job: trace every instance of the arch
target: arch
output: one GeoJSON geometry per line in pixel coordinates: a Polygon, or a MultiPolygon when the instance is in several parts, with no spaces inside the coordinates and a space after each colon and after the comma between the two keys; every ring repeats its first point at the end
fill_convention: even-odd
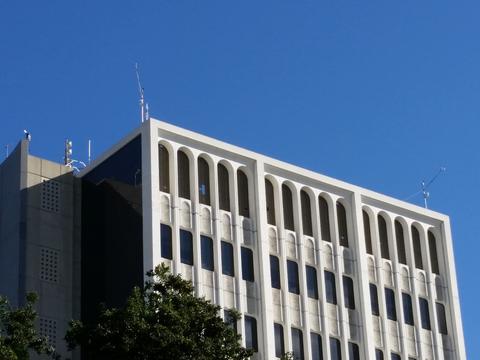
{"type": "Polygon", "coordinates": [[[170,221],[170,200],[168,196],[166,195],[162,195],[160,198],[160,215],[161,221],[169,223],[170,221]]]}
{"type": "Polygon", "coordinates": [[[191,209],[190,204],[186,201],[181,201],[180,216],[180,225],[186,228],[191,228],[191,209]]]}
{"type": "Polygon", "coordinates": [[[334,268],[333,251],[331,244],[325,243],[324,245],[324,249],[325,263],[325,267],[329,269],[333,269],[334,268]]]}
{"type": "Polygon", "coordinates": [[[227,240],[231,240],[231,220],[229,215],[227,214],[223,214],[222,219],[222,238],[227,240]]]}
{"type": "Polygon", "coordinates": [[[385,259],[390,259],[389,247],[388,240],[388,236],[387,223],[385,218],[383,214],[378,214],[378,223],[379,237],[380,243],[381,257],[385,259]]]}
{"type": "Polygon", "coordinates": [[[395,228],[395,232],[396,244],[397,250],[398,262],[406,265],[407,264],[406,255],[405,245],[404,232],[404,228],[403,226],[397,218],[394,223],[395,228]]]}
{"type": "Polygon", "coordinates": [[[200,215],[201,217],[201,226],[200,228],[201,232],[205,233],[206,234],[211,234],[211,214],[209,209],[207,208],[202,208],[200,215]]]}
{"type": "Polygon", "coordinates": [[[293,198],[292,191],[289,186],[284,183],[282,185],[283,214],[284,220],[284,228],[289,230],[294,231],[294,221],[293,202],[293,198]]]}
{"type": "Polygon", "coordinates": [[[305,255],[306,261],[313,264],[314,262],[315,264],[315,247],[314,242],[310,239],[307,238],[305,242],[305,255]]]}
{"type": "Polygon", "coordinates": [[[190,161],[189,157],[182,149],[177,150],[177,167],[178,175],[177,173],[178,181],[178,194],[180,198],[190,199],[190,161]]]}
{"type": "Polygon", "coordinates": [[[272,182],[267,178],[265,178],[266,205],[267,219],[267,223],[271,225],[276,225],[275,212],[275,203],[274,188],[272,182]]]}
{"type": "Polygon", "coordinates": [[[198,180],[199,200],[200,204],[209,205],[211,204],[210,191],[210,168],[209,164],[206,159],[202,155],[198,159],[198,180]]]}
{"type": "Polygon", "coordinates": [[[370,217],[368,213],[364,208],[362,211],[363,222],[364,228],[364,233],[366,252],[369,254],[373,254],[372,243],[371,228],[370,221],[370,217]]]}
{"type": "Polygon", "coordinates": [[[217,164],[218,188],[219,209],[226,211],[230,211],[230,188],[229,173],[226,167],[221,162],[217,164]]]}
{"type": "Polygon", "coordinates": [[[170,152],[167,148],[168,145],[164,142],[160,142],[158,145],[158,150],[159,172],[159,188],[161,192],[170,193],[170,152]]]}
{"type": "Polygon", "coordinates": [[[423,269],[423,262],[421,242],[420,233],[417,227],[419,225],[412,224],[411,229],[412,243],[414,255],[415,267],[419,269],[423,269]]]}
{"type": "Polygon", "coordinates": [[[239,215],[246,217],[250,217],[249,204],[249,194],[248,177],[242,169],[238,169],[237,172],[238,203],[239,211],[239,215]]]}
{"type": "Polygon", "coordinates": [[[436,238],[434,234],[430,229],[428,232],[428,239],[429,247],[430,259],[431,271],[436,274],[440,274],[439,267],[438,256],[437,251],[436,238]]]}
{"type": "Polygon", "coordinates": [[[271,227],[270,227],[268,231],[268,235],[270,247],[270,251],[273,253],[278,253],[279,251],[279,246],[277,238],[277,234],[275,230],[271,227]]]}
{"type": "Polygon", "coordinates": [[[330,223],[329,209],[329,205],[327,199],[326,200],[326,195],[322,194],[318,196],[320,220],[321,234],[321,236],[322,240],[326,241],[331,242],[330,223]]]}
{"type": "Polygon", "coordinates": [[[311,203],[309,194],[304,190],[302,189],[300,193],[301,199],[301,208],[302,220],[303,234],[309,236],[313,236],[312,216],[311,207],[311,203]]]}
{"type": "Polygon", "coordinates": [[[342,246],[347,247],[349,246],[348,241],[348,231],[347,218],[346,211],[345,207],[340,200],[337,200],[336,205],[337,212],[337,216],[338,234],[341,247],[342,246]]]}

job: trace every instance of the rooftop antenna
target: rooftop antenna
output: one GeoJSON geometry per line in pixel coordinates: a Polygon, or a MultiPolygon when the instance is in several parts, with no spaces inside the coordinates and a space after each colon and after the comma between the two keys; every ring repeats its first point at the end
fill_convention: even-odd
{"type": "Polygon", "coordinates": [[[9,150],[10,144],[7,144],[4,146],[6,151],[6,157],[4,158],[8,158],[9,154],[9,150]]]}
{"type": "Polygon", "coordinates": [[[421,190],[410,196],[405,200],[407,200],[421,193],[424,200],[424,206],[427,210],[428,208],[428,200],[430,196],[430,192],[427,190],[438,177],[440,174],[446,172],[446,167],[440,167],[436,174],[428,181],[422,180],[421,185],[421,190]]]}
{"type": "Polygon", "coordinates": [[[24,131],[25,139],[29,141],[31,141],[32,138],[30,132],[25,129],[24,131]]]}
{"type": "Polygon", "coordinates": [[[65,141],[64,158],[64,165],[72,169],[76,172],[80,171],[79,165],[82,169],[86,167],[86,164],[83,162],[72,158],[73,152],[73,142],[70,140],[66,139],[65,141]]]}
{"type": "Polygon", "coordinates": [[[90,165],[91,159],[91,141],[89,138],[88,143],[88,162],[90,165]]]}
{"type": "Polygon", "coordinates": [[[141,114],[141,122],[148,121],[149,119],[149,110],[148,105],[145,101],[144,93],[144,89],[141,84],[139,71],[139,67],[138,63],[135,63],[135,68],[140,99],[139,104],[140,102],[141,114]]]}

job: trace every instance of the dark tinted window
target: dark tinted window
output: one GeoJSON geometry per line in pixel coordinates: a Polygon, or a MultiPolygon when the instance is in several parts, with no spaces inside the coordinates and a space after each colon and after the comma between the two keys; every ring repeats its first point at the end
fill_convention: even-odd
{"type": "Polygon", "coordinates": [[[180,230],[180,252],[181,262],[185,264],[192,265],[193,265],[194,261],[193,260],[193,244],[192,233],[188,231],[181,229],[180,230]]]}
{"type": "Polygon", "coordinates": [[[291,230],[294,231],[294,227],[293,206],[293,202],[292,193],[290,189],[287,185],[283,184],[282,187],[283,209],[284,221],[284,225],[285,229],[291,230]]]}
{"type": "Polygon", "coordinates": [[[289,292],[297,294],[300,294],[299,280],[298,265],[297,263],[293,261],[287,260],[288,285],[289,291],[289,292]]]}
{"type": "Polygon", "coordinates": [[[248,178],[242,170],[237,170],[237,177],[238,192],[239,214],[245,217],[249,217],[249,197],[248,182],[248,178]]]}
{"type": "Polygon", "coordinates": [[[436,302],[436,306],[438,325],[438,329],[441,334],[447,335],[448,333],[446,317],[445,308],[443,304],[437,303],[436,302]]]}
{"type": "Polygon", "coordinates": [[[202,158],[198,158],[198,175],[199,197],[199,201],[201,204],[210,205],[210,187],[209,170],[209,166],[206,160],[202,158]]]}
{"type": "Polygon", "coordinates": [[[330,242],[331,241],[330,230],[329,210],[327,201],[321,196],[319,196],[319,206],[320,218],[321,234],[322,240],[330,242]]]}
{"type": "Polygon", "coordinates": [[[168,193],[170,190],[170,186],[169,163],[169,153],[167,149],[164,145],[158,144],[159,156],[159,181],[160,191],[168,193]]]}
{"type": "Polygon", "coordinates": [[[431,330],[430,318],[429,309],[429,305],[427,300],[423,298],[419,298],[419,305],[420,309],[421,321],[422,328],[427,330],[431,330]]]}
{"type": "Polygon", "coordinates": [[[349,342],[348,345],[349,356],[349,360],[360,360],[359,350],[359,346],[355,343],[349,342]]]}
{"type": "Polygon", "coordinates": [[[340,342],[338,339],[330,337],[330,345],[331,359],[334,360],[340,360],[342,359],[340,342]]]}
{"type": "Polygon", "coordinates": [[[246,348],[251,349],[255,349],[253,350],[258,351],[257,329],[256,319],[250,316],[246,315],[244,316],[245,320],[245,334],[246,348]]]}
{"type": "Polygon", "coordinates": [[[165,258],[166,259],[172,259],[172,231],[170,226],[163,224],[161,224],[161,257],[165,258]]]}
{"type": "Polygon", "coordinates": [[[337,202],[337,219],[339,236],[340,244],[341,246],[348,247],[348,237],[347,222],[346,211],[344,206],[339,202],[337,202]]]}
{"type": "Polygon", "coordinates": [[[310,336],[311,340],[312,360],[323,360],[323,353],[321,336],[320,335],[315,333],[311,333],[310,336]]]}
{"type": "Polygon", "coordinates": [[[303,360],[304,358],[303,338],[302,331],[298,329],[294,328],[291,328],[292,340],[292,346],[294,358],[296,360],[303,360]]]}
{"type": "Polygon", "coordinates": [[[379,349],[375,349],[375,352],[376,360],[384,360],[383,351],[379,349]]]}
{"type": "Polygon", "coordinates": [[[436,240],[435,237],[431,231],[428,232],[429,246],[431,265],[431,271],[436,274],[439,274],[439,266],[437,252],[436,240]]]}
{"type": "Polygon", "coordinates": [[[381,257],[386,259],[390,259],[388,242],[388,238],[387,227],[385,219],[380,215],[378,217],[379,237],[380,241],[381,257]]]}
{"type": "Polygon", "coordinates": [[[233,248],[232,244],[224,241],[222,241],[221,244],[222,267],[222,272],[224,275],[235,276],[234,265],[234,261],[233,248]]]}
{"type": "Polygon", "coordinates": [[[207,270],[214,271],[214,263],[213,246],[213,242],[211,238],[202,235],[201,238],[201,258],[202,268],[207,270]]]}
{"type": "Polygon", "coordinates": [[[313,236],[312,225],[311,205],[309,196],[306,192],[302,190],[301,193],[301,198],[302,218],[303,234],[309,236],[313,236]]]}
{"type": "Polygon", "coordinates": [[[412,304],[411,296],[410,295],[406,293],[402,293],[403,310],[404,316],[404,322],[409,325],[414,325],[413,309],[412,304]]]}
{"type": "Polygon", "coordinates": [[[343,276],[343,282],[344,298],[345,306],[350,309],[355,309],[355,304],[354,287],[352,278],[351,278],[347,276],[343,276]]]}
{"type": "Polygon", "coordinates": [[[369,254],[373,254],[372,245],[371,229],[370,224],[370,219],[368,213],[365,211],[362,212],[363,217],[364,233],[365,240],[366,252],[369,254]]]}
{"type": "Polygon", "coordinates": [[[229,181],[229,174],[227,169],[224,165],[219,163],[217,167],[218,171],[218,182],[219,202],[219,206],[221,210],[230,211],[230,195],[229,190],[230,192],[229,181]]]}
{"type": "Polygon", "coordinates": [[[335,274],[329,271],[324,271],[325,284],[326,298],[327,302],[336,305],[337,303],[336,289],[335,278],[335,274]]]}
{"type": "Polygon", "coordinates": [[[253,254],[252,250],[248,248],[242,247],[241,249],[242,271],[242,278],[247,281],[254,282],[254,271],[253,254]]]}
{"type": "Polygon", "coordinates": [[[271,255],[270,256],[270,266],[271,280],[271,284],[272,288],[281,289],[280,272],[279,265],[279,261],[278,257],[271,255]]]}
{"type": "Polygon", "coordinates": [[[307,289],[308,297],[315,299],[318,299],[318,291],[317,274],[316,270],[314,267],[306,265],[306,273],[307,289]]]}
{"type": "Polygon", "coordinates": [[[225,309],[224,312],[224,322],[235,331],[236,334],[237,332],[237,320],[235,316],[233,315],[232,311],[225,309]]]}
{"type": "Polygon", "coordinates": [[[179,196],[186,199],[190,199],[190,180],[189,163],[189,159],[183,151],[179,150],[177,154],[178,154],[178,188],[179,196]]]}
{"type": "Polygon", "coordinates": [[[401,360],[401,356],[400,355],[395,353],[391,353],[391,360],[401,360]]]}
{"type": "Polygon", "coordinates": [[[397,320],[396,309],[395,299],[395,295],[393,290],[389,288],[385,288],[385,297],[386,305],[387,317],[388,319],[396,321],[397,320]]]}
{"type": "Polygon", "coordinates": [[[378,295],[377,288],[375,284],[369,283],[370,292],[371,310],[373,315],[379,315],[379,308],[378,295]]]}
{"type": "Polygon", "coordinates": [[[267,220],[268,224],[274,225],[276,224],[275,217],[275,212],[274,191],[273,186],[271,183],[268,179],[265,179],[266,201],[267,220]]]}
{"type": "Polygon", "coordinates": [[[412,226],[411,231],[412,229],[412,239],[414,255],[415,263],[415,267],[419,269],[423,269],[422,253],[419,232],[416,227],[412,226]]]}
{"type": "Polygon", "coordinates": [[[403,227],[399,221],[395,221],[395,230],[397,247],[398,261],[403,264],[407,264],[406,260],[406,256],[405,245],[403,227]]]}
{"type": "Polygon", "coordinates": [[[275,356],[277,357],[281,357],[285,354],[284,337],[283,327],[281,324],[275,323],[274,324],[274,330],[275,350],[275,356]]]}

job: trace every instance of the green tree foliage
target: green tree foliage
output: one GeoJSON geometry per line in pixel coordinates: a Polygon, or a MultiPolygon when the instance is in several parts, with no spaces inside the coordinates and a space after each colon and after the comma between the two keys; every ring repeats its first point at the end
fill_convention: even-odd
{"type": "Polygon", "coordinates": [[[29,350],[34,351],[38,354],[45,354],[49,355],[53,358],[58,358],[54,351],[53,347],[49,345],[47,339],[38,335],[35,329],[34,325],[37,315],[34,309],[34,305],[37,300],[37,295],[33,293],[29,293],[26,297],[26,305],[17,309],[12,309],[7,299],[0,296],[0,359],[5,360],[29,360],[29,350]]]}
{"type": "MultiPolygon", "coordinates": [[[[71,350],[79,346],[88,359],[103,360],[160,360],[164,359],[189,360],[243,360],[252,355],[252,351],[241,347],[239,343],[240,337],[232,328],[231,324],[227,324],[218,316],[220,308],[201,298],[194,297],[192,284],[178,276],[172,275],[164,264],[148,273],[149,278],[143,290],[135,287],[123,308],[102,309],[96,323],[91,325],[73,320],[65,338],[71,350]]],[[[235,321],[240,317],[234,313],[235,321]]]]}

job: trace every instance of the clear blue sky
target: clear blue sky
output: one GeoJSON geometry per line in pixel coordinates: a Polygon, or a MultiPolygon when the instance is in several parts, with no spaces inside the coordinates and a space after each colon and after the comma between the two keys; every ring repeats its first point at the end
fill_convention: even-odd
{"type": "MultiPolygon", "coordinates": [[[[478,283],[480,151],[478,142],[480,106],[480,3],[476,1],[346,1],[342,0],[308,1],[196,1],[174,0],[136,1],[0,1],[0,145],[16,144],[26,127],[33,135],[31,150],[35,154],[61,162],[64,137],[73,139],[76,158],[86,159],[86,141],[92,138],[96,156],[139,124],[134,63],[139,61],[152,116],[379,192],[403,199],[418,190],[420,181],[433,175],[441,165],[448,170],[431,188],[431,208],[451,215],[467,351],[471,360],[480,358],[478,299],[480,295],[478,283]]],[[[420,197],[411,200],[420,204],[420,197]]]]}

